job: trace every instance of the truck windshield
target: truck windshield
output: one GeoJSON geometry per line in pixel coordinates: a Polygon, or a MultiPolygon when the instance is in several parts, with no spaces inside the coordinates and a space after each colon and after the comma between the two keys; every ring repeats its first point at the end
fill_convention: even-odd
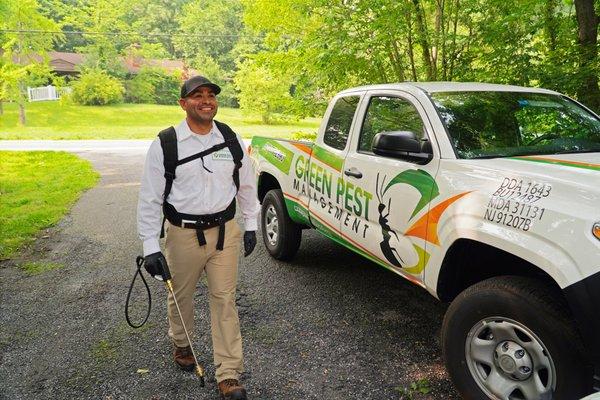
{"type": "Polygon", "coordinates": [[[590,152],[600,151],[600,119],[571,100],[563,96],[541,93],[513,92],[494,92],[475,91],[471,92],[444,92],[432,93],[432,99],[450,136],[453,145],[458,156],[465,159],[503,157],[526,155],[590,152]]]}

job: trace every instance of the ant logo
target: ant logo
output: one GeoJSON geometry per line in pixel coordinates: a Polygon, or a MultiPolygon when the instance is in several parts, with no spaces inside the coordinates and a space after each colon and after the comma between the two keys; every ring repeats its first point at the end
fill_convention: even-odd
{"type": "Polygon", "coordinates": [[[384,214],[387,205],[384,202],[386,176],[385,175],[381,181],[381,186],[379,183],[380,174],[378,172],[376,179],[376,193],[379,203],[378,207],[379,217],[378,222],[381,227],[383,239],[380,243],[380,247],[383,254],[389,262],[397,267],[401,268],[404,262],[396,248],[391,246],[392,234],[395,238],[395,242],[398,243],[400,239],[395,231],[389,226],[388,217],[390,216],[391,206],[391,196],[388,200],[387,207],[387,213],[384,214]]]}

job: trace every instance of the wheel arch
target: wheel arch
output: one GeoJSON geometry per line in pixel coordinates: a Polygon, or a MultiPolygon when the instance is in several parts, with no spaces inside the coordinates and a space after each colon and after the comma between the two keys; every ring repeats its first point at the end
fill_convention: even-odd
{"type": "Polygon", "coordinates": [[[276,189],[281,189],[281,185],[275,176],[267,172],[261,172],[258,178],[257,191],[259,201],[262,203],[266,194],[271,190],[276,189]]]}
{"type": "Polygon", "coordinates": [[[457,240],[450,246],[445,255],[437,278],[436,293],[440,301],[450,302],[460,293],[467,288],[486,279],[494,277],[511,275],[516,276],[534,277],[546,283],[559,293],[563,292],[554,278],[545,271],[532,263],[507,251],[476,240],[463,238],[457,240]],[[486,268],[481,268],[482,264],[486,268]]]}

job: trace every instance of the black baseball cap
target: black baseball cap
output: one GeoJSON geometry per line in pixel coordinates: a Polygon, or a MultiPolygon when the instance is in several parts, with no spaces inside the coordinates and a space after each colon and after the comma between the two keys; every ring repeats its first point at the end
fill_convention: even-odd
{"type": "Polygon", "coordinates": [[[195,76],[190,78],[183,83],[181,90],[180,97],[184,98],[188,96],[193,92],[202,86],[211,88],[216,95],[221,92],[221,88],[217,85],[213,83],[205,77],[201,76],[195,76]]]}

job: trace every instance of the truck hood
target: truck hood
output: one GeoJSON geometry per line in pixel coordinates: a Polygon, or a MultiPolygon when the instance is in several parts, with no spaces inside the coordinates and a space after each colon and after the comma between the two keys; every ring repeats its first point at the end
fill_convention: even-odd
{"type": "Polygon", "coordinates": [[[512,172],[516,175],[521,176],[528,176],[536,180],[560,186],[571,186],[578,187],[583,190],[600,193],[600,153],[596,152],[592,153],[564,154],[557,155],[527,156],[481,160],[482,164],[495,170],[508,173],[512,172]]]}

